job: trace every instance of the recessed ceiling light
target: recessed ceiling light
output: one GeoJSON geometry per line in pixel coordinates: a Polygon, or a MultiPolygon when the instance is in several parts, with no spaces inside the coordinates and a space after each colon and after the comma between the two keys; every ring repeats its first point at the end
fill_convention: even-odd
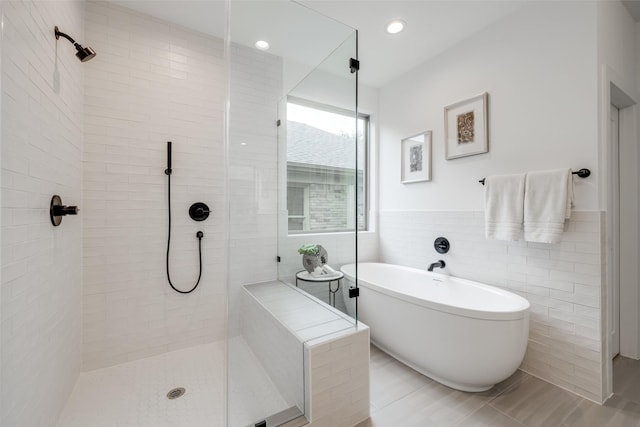
{"type": "Polygon", "coordinates": [[[394,20],[390,22],[389,22],[386,27],[386,31],[390,34],[396,34],[402,32],[406,24],[404,21],[400,20],[394,20]]]}
{"type": "Polygon", "coordinates": [[[255,46],[257,49],[265,51],[269,49],[270,46],[269,43],[263,40],[260,40],[255,43],[255,46]]]}

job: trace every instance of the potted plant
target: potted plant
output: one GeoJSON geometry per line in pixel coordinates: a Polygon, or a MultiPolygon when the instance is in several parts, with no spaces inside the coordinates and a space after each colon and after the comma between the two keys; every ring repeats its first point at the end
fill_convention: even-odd
{"type": "Polygon", "coordinates": [[[321,245],[313,244],[307,244],[302,246],[298,249],[298,253],[302,254],[302,262],[303,266],[307,272],[312,273],[317,267],[321,267],[328,262],[328,256],[326,251],[321,245]]]}

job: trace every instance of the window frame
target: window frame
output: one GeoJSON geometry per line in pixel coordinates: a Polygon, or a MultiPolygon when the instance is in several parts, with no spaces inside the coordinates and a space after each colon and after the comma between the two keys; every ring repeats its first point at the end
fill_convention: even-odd
{"type": "MultiPolygon", "coordinates": [[[[308,224],[310,219],[309,204],[309,184],[297,182],[291,183],[287,182],[287,194],[290,187],[294,187],[299,188],[303,190],[302,199],[303,204],[302,209],[303,210],[302,215],[293,215],[289,214],[287,209],[287,229],[289,226],[289,219],[298,219],[302,218],[303,227],[308,224]]],[[[301,232],[306,230],[292,230],[295,231],[299,231],[301,232]]]]}
{"type": "MultiPolygon", "coordinates": [[[[293,96],[287,96],[285,102],[287,106],[291,103],[305,107],[353,118],[357,118],[356,125],[356,153],[355,182],[354,192],[356,196],[355,209],[355,228],[349,228],[316,230],[289,230],[288,223],[289,215],[287,211],[287,234],[291,236],[298,236],[308,234],[329,234],[353,232],[366,232],[370,230],[369,212],[370,200],[370,164],[369,160],[370,146],[370,136],[371,116],[367,114],[313,101],[306,99],[293,96]],[[363,194],[365,198],[363,205],[363,228],[358,228],[358,205],[357,201],[358,175],[358,158],[360,154],[358,150],[358,120],[364,120],[362,134],[364,142],[363,189],[363,194]]],[[[289,162],[285,160],[286,178],[286,187],[288,192],[288,186],[292,184],[297,186],[297,182],[290,182],[288,170],[289,162]]],[[[310,214],[305,207],[305,215],[310,214]]],[[[285,194],[286,201],[289,194],[285,194]]],[[[305,222],[310,219],[305,218],[305,222]]]]}

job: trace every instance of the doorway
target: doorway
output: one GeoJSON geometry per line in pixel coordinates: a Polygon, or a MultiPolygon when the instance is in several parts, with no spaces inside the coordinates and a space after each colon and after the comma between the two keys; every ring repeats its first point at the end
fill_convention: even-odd
{"type": "Polygon", "coordinates": [[[607,143],[606,153],[607,183],[606,189],[607,197],[607,246],[606,250],[607,280],[607,302],[606,306],[607,340],[605,353],[607,357],[607,396],[614,394],[640,403],[640,394],[630,385],[640,379],[640,363],[636,359],[640,359],[640,315],[637,304],[640,294],[637,256],[640,246],[639,202],[640,196],[638,192],[640,148],[638,144],[636,125],[638,113],[634,99],[627,94],[636,92],[623,91],[611,78],[609,85],[607,133],[604,135],[607,143]],[[628,392],[634,392],[633,396],[623,395],[628,392]]]}
{"type": "Polygon", "coordinates": [[[611,281],[611,297],[609,311],[610,338],[609,353],[609,358],[614,359],[620,352],[620,172],[620,143],[619,120],[620,112],[617,106],[612,103],[610,106],[610,123],[609,142],[611,157],[611,179],[610,186],[611,208],[610,212],[612,219],[610,251],[611,281]]]}

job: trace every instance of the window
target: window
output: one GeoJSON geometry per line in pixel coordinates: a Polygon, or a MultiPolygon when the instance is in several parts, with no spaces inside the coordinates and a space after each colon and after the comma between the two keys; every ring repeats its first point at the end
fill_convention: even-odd
{"type": "Polygon", "coordinates": [[[359,230],[367,230],[367,160],[369,117],[360,114],[355,122],[355,113],[324,105],[313,103],[295,98],[289,98],[287,105],[287,192],[288,228],[290,234],[301,233],[348,231],[359,230]]]}

